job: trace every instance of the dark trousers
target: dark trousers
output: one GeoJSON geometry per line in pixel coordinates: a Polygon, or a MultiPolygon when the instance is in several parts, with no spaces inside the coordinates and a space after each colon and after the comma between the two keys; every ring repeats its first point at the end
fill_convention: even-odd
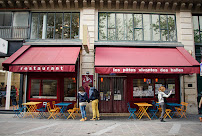
{"type": "Polygon", "coordinates": [[[166,105],[163,101],[163,103],[160,103],[160,105],[162,109],[161,116],[160,115],[160,120],[164,120],[163,119],[165,113],[166,105]]]}

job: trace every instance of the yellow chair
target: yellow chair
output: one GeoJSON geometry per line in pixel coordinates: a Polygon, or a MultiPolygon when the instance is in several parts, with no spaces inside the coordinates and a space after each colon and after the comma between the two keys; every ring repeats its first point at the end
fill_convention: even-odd
{"type": "Polygon", "coordinates": [[[57,109],[56,110],[57,115],[60,111],[60,107],[58,107],[55,105],[55,101],[52,101],[53,109],[57,109]]]}
{"type": "Polygon", "coordinates": [[[183,102],[179,103],[183,106],[179,107],[175,107],[176,110],[178,115],[181,116],[182,119],[183,115],[186,119],[186,115],[185,115],[188,104],[189,103],[183,102]]]}
{"type": "Polygon", "coordinates": [[[165,110],[164,119],[168,117],[171,119],[173,118],[170,116],[170,112],[173,111],[171,109],[167,109],[165,110]]]}
{"type": "Polygon", "coordinates": [[[185,119],[186,117],[185,113],[186,115],[186,111],[188,104],[189,103],[184,103],[186,102],[182,103],[183,107],[181,110],[181,119],[184,115],[185,119]]]}
{"type": "Polygon", "coordinates": [[[179,103],[183,106],[178,107],[175,107],[175,110],[178,112],[176,112],[178,116],[181,116],[182,115],[181,112],[184,106],[183,104],[185,103],[183,102],[179,103]]]}
{"type": "Polygon", "coordinates": [[[68,118],[66,119],[69,119],[71,117],[73,119],[77,118],[76,117],[74,114],[74,113],[78,115],[79,116],[80,116],[79,112],[80,110],[81,109],[77,108],[77,102],[76,104],[75,102],[74,107],[73,109],[69,109],[67,110],[69,114],[68,118]]]}
{"type": "Polygon", "coordinates": [[[50,115],[48,119],[50,119],[52,117],[54,119],[55,119],[57,114],[57,110],[55,109],[51,109],[51,106],[49,101],[47,104],[48,113],[49,111],[50,115]]]}

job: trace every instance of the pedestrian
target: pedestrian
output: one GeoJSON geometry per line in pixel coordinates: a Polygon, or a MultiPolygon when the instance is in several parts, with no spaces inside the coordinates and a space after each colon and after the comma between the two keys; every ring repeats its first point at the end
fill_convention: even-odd
{"type": "Polygon", "coordinates": [[[159,88],[158,95],[158,100],[160,107],[161,105],[162,110],[160,118],[161,123],[162,122],[166,122],[162,119],[165,119],[163,118],[165,113],[166,107],[165,98],[167,98],[171,95],[172,91],[172,89],[168,95],[164,93],[165,89],[166,88],[162,86],[159,88]]]}
{"type": "MultiPolygon", "coordinates": [[[[202,95],[199,103],[199,110],[201,108],[202,104],[202,95]]],[[[202,116],[200,117],[199,118],[200,122],[202,122],[202,116]]]]}
{"type": "Polygon", "coordinates": [[[98,108],[99,99],[98,101],[99,97],[99,93],[98,90],[97,90],[94,88],[92,83],[89,83],[88,88],[90,89],[89,92],[89,99],[92,100],[92,109],[93,115],[92,119],[89,120],[94,120],[92,121],[96,120],[96,116],[98,121],[99,119],[100,121],[100,116],[98,108]]]}
{"type": "Polygon", "coordinates": [[[86,92],[85,91],[85,90],[82,86],[80,87],[79,88],[78,96],[79,100],[79,104],[81,112],[82,118],[80,121],[86,121],[87,120],[85,108],[86,108],[87,102],[89,103],[89,100],[86,92]]]}

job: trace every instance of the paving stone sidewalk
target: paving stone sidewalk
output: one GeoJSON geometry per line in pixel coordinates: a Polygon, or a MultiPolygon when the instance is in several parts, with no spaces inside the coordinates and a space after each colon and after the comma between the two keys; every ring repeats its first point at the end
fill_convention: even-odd
{"type": "Polygon", "coordinates": [[[202,122],[199,122],[199,115],[187,115],[187,119],[185,118],[180,118],[166,119],[166,122],[161,122],[157,119],[149,120],[148,118],[144,118],[140,120],[136,119],[127,119],[128,117],[109,117],[103,116],[101,121],[92,121],[88,120],[84,122],[80,122],[78,117],[76,120],[70,119],[67,120],[63,118],[54,120],[52,119],[42,119],[36,118],[32,119],[31,117],[23,118],[13,118],[14,114],[0,114],[0,136],[6,136],[4,135],[11,136],[41,136],[91,136],[95,135],[112,136],[202,136],[202,122]]]}

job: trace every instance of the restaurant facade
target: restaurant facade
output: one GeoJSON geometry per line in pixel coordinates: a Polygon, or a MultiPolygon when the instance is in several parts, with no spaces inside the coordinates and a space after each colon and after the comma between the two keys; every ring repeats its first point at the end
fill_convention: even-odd
{"type": "MultiPolygon", "coordinates": [[[[88,93],[87,85],[91,82],[100,92],[100,98],[99,109],[101,113],[127,113],[127,102],[148,102],[157,101],[158,87],[165,86],[167,92],[173,90],[172,96],[167,101],[176,103],[185,102],[189,103],[187,112],[192,113],[198,113],[198,104],[197,100],[198,92],[202,92],[198,88],[197,75],[200,71],[200,64],[195,59],[195,37],[192,14],[200,15],[201,11],[201,2],[197,1],[187,2],[188,1],[174,2],[169,0],[165,1],[154,1],[108,0],[96,1],[92,0],[76,1],[66,1],[62,0],[54,1],[48,1],[26,0],[22,1],[12,0],[8,3],[5,1],[1,1],[1,14],[4,19],[6,14],[12,12],[12,17],[14,17],[15,12],[28,13],[28,33],[27,37],[22,37],[22,47],[2,63],[5,70],[15,73],[21,74],[20,78],[19,95],[21,95],[22,102],[31,101],[45,101],[68,102],[76,103],[78,87],[83,85],[88,93]],[[14,5],[15,10],[11,9],[14,5]]],[[[10,42],[13,38],[1,37],[10,42]]],[[[1,31],[5,32],[6,27],[1,26],[1,31]]],[[[12,28],[15,23],[11,23],[12,28]]]]}

